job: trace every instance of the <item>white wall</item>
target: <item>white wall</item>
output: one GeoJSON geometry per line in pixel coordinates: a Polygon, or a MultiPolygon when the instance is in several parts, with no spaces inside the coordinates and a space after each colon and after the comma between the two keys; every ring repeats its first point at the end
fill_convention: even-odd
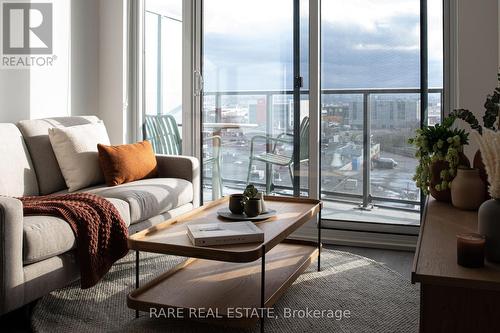
{"type": "Polygon", "coordinates": [[[130,116],[127,111],[128,110],[127,93],[127,63],[126,42],[127,38],[126,19],[126,1],[122,0],[100,0],[100,26],[99,61],[100,65],[99,86],[99,115],[106,125],[112,144],[119,144],[128,142],[130,139],[130,116]]]}
{"type": "MultiPolygon", "coordinates": [[[[497,85],[497,75],[499,64],[499,7],[498,0],[487,0],[475,1],[463,0],[458,2],[458,34],[457,57],[457,107],[469,109],[479,118],[481,124],[484,113],[484,104],[487,94],[491,93],[497,85]]],[[[478,148],[474,141],[465,149],[467,154],[471,159],[478,148]]]]}
{"type": "Polygon", "coordinates": [[[56,67],[49,69],[0,69],[0,122],[15,122],[25,119],[73,115],[96,115],[105,121],[112,143],[127,142],[130,124],[126,110],[126,55],[123,51],[126,39],[125,0],[74,0],[68,1],[54,0],[54,25],[55,53],[58,57],[56,67]]]}
{"type": "Polygon", "coordinates": [[[126,16],[126,0],[72,0],[72,67],[71,111],[73,115],[96,115],[105,122],[111,142],[115,144],[127,143],[130,139],[130,123],[127,105],[127,62],[126,43],[127,39],[126,16]]]}
{"type": "Polygon", "coordinates": [[[0,122],[16,122],[23,119],[28,119],[30,115],[30,101],[29,97],[30,93],[30,87],[29,82],[30,78],[30,74],[28,70],[16,70],[10,69],[8,70],[0,69],[0,122]]]}
{"type": "Polygon", "coordinates": [[[57,116],[67,116],[71,115],[71,69],[72,65],[71,60],[71,2],[67,1],[53,1],[53,52],[57,57],[52,67],[33,67],[30,71],[29,86],[30,84],[29,97],[30,102],[29,115],[29,119],[36,119],[57,116]]]}
{"type": "Polygon", "coordinates": [[[97,115],[99,111],[99,37],[100,29],[99,0],[72,0],[71,23],[72,21],[71,38],[71,60],[72,64],[71,69],[71,111],[72,115],[97,115]]]}
{"type": "Polygon", "coordinates": [[[53,66],[49,67],[5,69],[0,69],[0,122],[16,122],[23,119],[32,119],[53,116],[68,116],[71,112],[69,106],[71,96],[70,89],[70,73],[71,61],[70,40],[71,22],[70,17],[71,3],[67,1],[54,1],[53,6],[54,54],[58,57],[53,66]]]}

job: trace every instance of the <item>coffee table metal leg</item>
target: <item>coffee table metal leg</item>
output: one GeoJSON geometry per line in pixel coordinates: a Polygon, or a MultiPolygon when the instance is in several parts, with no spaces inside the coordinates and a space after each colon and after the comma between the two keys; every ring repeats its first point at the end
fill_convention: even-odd
{"type": "Polygon", "coordinates": [[[321,269],[321,229],[322,231],[321,222],[321,209],[318,214],[318,225],[317,223],[318,229],[318,240],[317,238],[318,245],[317,243],[318,249],[318,254],[317,269],[318,273],[321,269]]]}
{"type": "Polygon", "coordinates": [[[262,248],[263,252],[261,260],[261,310],[260,329],[261,333],[265,332],[264,331],[264,322],[265,318],[264,317],[265,297],[265,261],[266,253],[265,244],[262,248]]]}
{"type": "MultiPolygon", "coordinates": [[[[139,252],[140,251],[136,250],[135,268],[135,285],[136,289],[139,288],[139,252]]],[[[137,309],[135,315],[137,319],[139,316],[139,312],[137,309]]]]}

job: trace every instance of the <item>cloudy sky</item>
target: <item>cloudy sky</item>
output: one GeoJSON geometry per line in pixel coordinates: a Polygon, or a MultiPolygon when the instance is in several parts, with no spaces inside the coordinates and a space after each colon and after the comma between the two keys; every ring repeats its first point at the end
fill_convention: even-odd
{"type": "MultiPolygon", "coordinates": [[[[323,0],[322,16],[323,88],[364,88],[419,87],[419,0],[323,0]]],[[[206,90],[247,90],[290,89],[292,85],[292,0],[204,0],[204,65],[206,90]]],[[[441,0],[429,0],[429,86],[442,86],[442,59],[441,0]]],[[[307,14],[306,1],[303,1],[301,29],[303,75],[307,80],[307,14]]]]}

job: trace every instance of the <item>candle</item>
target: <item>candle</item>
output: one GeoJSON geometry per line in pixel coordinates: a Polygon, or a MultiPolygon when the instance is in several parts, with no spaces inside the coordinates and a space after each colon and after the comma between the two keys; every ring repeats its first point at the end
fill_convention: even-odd
{"type": "Polygon", "coordinates": [[[485,237],[481,235],[472,233],[466,233],[457,235],[457,263],[462,266],[467,267],[475,268],[484,266],[484,259],[485,237]]]}

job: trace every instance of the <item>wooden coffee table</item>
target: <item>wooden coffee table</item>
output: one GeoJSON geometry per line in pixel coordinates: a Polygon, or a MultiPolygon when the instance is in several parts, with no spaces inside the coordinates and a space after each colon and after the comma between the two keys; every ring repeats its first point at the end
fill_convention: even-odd
{"type": "Polygon", "coordinates": [[[186,225],[219,222],[226,222],[217,216],[217,210],[228,206],[228,197],[219,199],[178,217],[169,220],[130,236],[128,242],[129,248],[136,251],[136,289],[128,295],[127,302],[128,307],[140,311],[162,310],[164,314],[175,309],[177,314],[189,315],[190,319],[213,319],[229,324],[248,326],[253,325],[260,319],[262,332],[264,327],[265,310],[271,307],[285,291],[312,262],[317,256],[318,272],[320,268],[321,236],[321,212],[322,204],[319,200],[272,196],[265,196],[266,206],[279,212],[275,216],[255,224],[264,231],[264,242],[208,247],[196,247],[190,241],[186,232],[186,225]],[[185,261],[139,288],[139,251],[167,254],[188,257],[185,261]],[[291,233],[318,215],[318,237],[316,242],[290,240],[286,239],[291,233]]]}

